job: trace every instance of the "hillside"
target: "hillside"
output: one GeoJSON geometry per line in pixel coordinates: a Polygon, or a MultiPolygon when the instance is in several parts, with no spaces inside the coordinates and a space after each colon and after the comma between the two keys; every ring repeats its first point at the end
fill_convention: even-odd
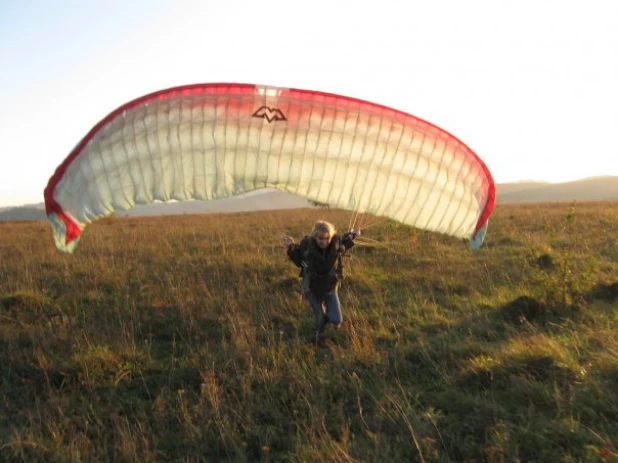
{"type": "MultiPolygon", "coordinates": [[[[253,213],[104,219],[89,226],[73,256],[56,251],[48,225],[42,222],[0,222],[0,461],[55,461],[372,462],[618,462],[618,209],[609,203],[504,205],[495,210],[483,248],[473,253],[461,241],[361,215],[357,222],[364,230],[346,263],[346,278],[339,293],[345,322],[341,331],[328,328],[321,343],[315,343],[311,311],[298,292],[298,269],[286,259],[281,244],[283,230],[302,238],[315,219],[315,211],[253,213]]],[[[354,214],[324,210],[319,214],[345,230],[354,214]]]]}
{"type": "MultiPolygon", "coordinates": [[[[123,217],[138,217],[214,213],[230,213],[269,210],[293,209],[311,207],[310,203],[305,199],[298,196],[274,190],[262,190],[251,194],[212,201],[195,201],[160,203],[144,206],[138,206],[128,211],[119,211],[117,215],[123,217]]],[[[0,221],[46,220],[44,205],[42,203],[35,205],[28,205],[0,210],[0,221]]]]}
{"type": "Polygon", "coordinates": [[[597,177],[577,181],[553,184],[538,182],[528,182],[497,185],[497,204],[504,203],[556,202],[561,201],[597,201],[618,200],[618,177],[597,177]]]}

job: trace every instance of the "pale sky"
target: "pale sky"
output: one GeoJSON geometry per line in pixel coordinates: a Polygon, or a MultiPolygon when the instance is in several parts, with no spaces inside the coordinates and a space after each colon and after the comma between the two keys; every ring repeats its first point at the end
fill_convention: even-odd
{"type": "Polygon", "coordinates": [[[152,91],[186,84],[216,82],[250,83],[324,91],[359,98],[396,108],[438,125],[463,141],[485,161],[497,183],[525,180],[568,181],[593,176],[618,174],[618,0],[437,0],[308,0],[252,0],[14,1],[0,0],[0,135],[0,207],[43,202],[43,191],[52,173],[89,129],[118,106],[152,91]]]}

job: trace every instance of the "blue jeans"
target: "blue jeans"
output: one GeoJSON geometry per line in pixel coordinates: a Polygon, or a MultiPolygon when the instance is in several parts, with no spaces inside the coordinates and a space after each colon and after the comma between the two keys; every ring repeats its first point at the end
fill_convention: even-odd
{"type": "Polygon", "coordinates": [[[318,332],[322,331],[328,322],[333,323],[337,328],[342,322],[342,316],[340,302],[338,296],[337,287],[327,294],[323,301],[318,300],[312,292],[307,292],[306,295],[313,312],[315,321],[315,327],[318,332]]]}

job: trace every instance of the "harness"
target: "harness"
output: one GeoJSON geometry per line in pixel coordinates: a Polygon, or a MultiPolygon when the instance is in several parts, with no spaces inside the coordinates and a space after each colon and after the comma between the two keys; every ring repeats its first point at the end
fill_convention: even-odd
{"type": "Polygon", "coordinates": [[[338,236],[338,243],[335,243],[337,250],[337,257],[333,266],[326,272],[322,274],[316,274],[311,267],[309,260],[310,248],[305,249],[302,255],[300,276],[301,280],[301,293],[305,294],[310,291],[310,283],[312,278],[318,278],[325,277],[329,275],[334,275],[336,282],[336,287],[340,288],[345,277],[344,270],[344,257],[348,257],[346,248],[341,244],[341,240],[338,236]]]}

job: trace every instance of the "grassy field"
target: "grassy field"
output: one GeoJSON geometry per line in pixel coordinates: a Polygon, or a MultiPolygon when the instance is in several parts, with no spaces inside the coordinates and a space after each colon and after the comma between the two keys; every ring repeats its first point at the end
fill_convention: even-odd
{"type": "Polygon", "coordinates": [[[56,251],[48,223],[0,223],[0,461],[113,461],[472,462],[618,462],[618,208],[612,203],[499,206],[492,218],[484,248],[472,253],[461,241],[383,221],[366,229],[346,265],[347,277],[340,292],[345,320],[342,331],[327,330],[323,344],[314,344],[310,309],[298,293],[297,269],[286,258],[280,243],[283,231],[301,238],[320,217],[346,229],[350,213],[314,210],[138,219],[106,219],[89,226],[74,256],[56,251]]]}

